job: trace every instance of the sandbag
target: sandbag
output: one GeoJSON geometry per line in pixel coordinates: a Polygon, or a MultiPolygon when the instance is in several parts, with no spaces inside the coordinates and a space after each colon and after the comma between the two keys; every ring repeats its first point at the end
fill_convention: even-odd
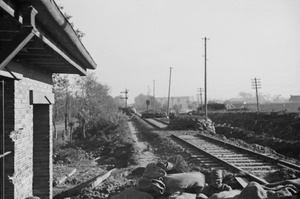
{"type": "Polygon", "coordinates": [[[144,171],[143,176],[144,177],[151,179],[156,179],[163,176],[167,175],[166,171],[159,167],[154,163],[148,163],[144,171]]]}
{"type": "Polygon", "coordinates": [[[173,164],[173,168],[166,172],[171,173],[181,173],[188,172],[188,166],[186,162],[182,156],[180,155],[176,155],[172,156],[172,157],[168,159],[168,163],[169,162],[173,164]]]}
{"type": "Polygon", "coordinates": [[[153,199],[153,196],[151,194],[144,192],[140,191],[137,189],[133,187],[132,187],[130,188],[129,188],[125,190],[117,195],[111,197],[111,199],[153,199]]]}
{"type": "Polygon", "coordinates": [[[151,179],[146,177],[142,177],[137,180],[137,186],[138,190],[145,192],[146,192],[150,193],[154,195],[159,195],[164,194],[166,188],[164,182],[163,183],[162,178],[156,179],[151,179]]]}
{"type": "Polygon", "coordinates": [[[171,197],[170,195],[168,199],[194,199],[196,198],[196,194],[189,193],[183,192],[178,193],[180,194],[172,194],[171,197]]]}
{"type": "Polygon", "coordinates": [[[196,194],[189,193],[183,192],[177,192],[171,195],[164,195],[156,196],[155,199],[196,199],[196,194]]]}
{"type": "Polygon", "coordinates": [[[291,196],[296,194],[297,192],[297,190],[295,186],[291,185],[275,187],[271,189],[272,188],[267,188],[255,182],[249,182],[248,184],[242,191],[235,199],[277,199],[284,196],[291,196]]]}
{"type": "Polygon", "coordinates": [[[178,191],[186,192],[191,193],[200,193],[203,188],[205,185],[205,175],[199,172],[186,172],[188,173],[183,173],[169,174],[166,176],[162,177],[164,183],[166,187],[165,193],[170,194],[172,194],[178,191]]]}
{"type": "Polygon", "coordinates": [[[221,191],[223,192],[213,194],[210,198],[209,196],[209,199],[233,199],[241,193],[241,190],[232,190],[228,191],[221,191]]]}

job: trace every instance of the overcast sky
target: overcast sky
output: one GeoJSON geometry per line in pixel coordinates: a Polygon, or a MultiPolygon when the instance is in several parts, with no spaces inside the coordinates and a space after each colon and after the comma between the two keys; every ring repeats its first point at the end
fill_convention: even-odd
{"type": "Polygon", "coordinates": [[[129,92],[129,103],[133,102],[135,97],[141,93],[153,95],[153,89],[156,97],[168,97],[170,67],[172,67],[171,74],[171,96],[196,96],[198,88],[204,88],[204,37],[210,38],[207,42],[207,99],[224,99],[237,97],[241,91],[256,94],[251,85],[251,80],[255,78],[260,79],[261,85],[259,92],[265,94],[276,95],[280,94],[287,99],[292,95],[300,95],[300,0],[294,0],[85,0],[54,0],[59,5],[65,6],[63,11],[72,16],[70,21],[74,23],[75,29],[79,29],[86,34],[81,40],[97,64],[96,74],[100,82],[109,86],[113,97],[118,95],[127,88],[129,92]]]}

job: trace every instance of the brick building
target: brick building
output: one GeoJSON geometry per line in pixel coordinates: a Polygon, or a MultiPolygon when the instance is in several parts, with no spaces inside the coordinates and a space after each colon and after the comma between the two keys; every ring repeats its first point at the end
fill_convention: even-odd
{"type": "Polygon", "coordinates": [[[87,69],[96,69],[96,64],[77,36],[72,27],[63,15],[53,0],[0,0],[0,7],[0,114],[0,147],[0,171],[1,175],[0,190],[0,198],[11,199],[23,199],[33,195],[45,199],[52,198],[52,106],[54,102],[54,96],[52,92],[52,73],[58,73],[86,75],[87,69]]]}

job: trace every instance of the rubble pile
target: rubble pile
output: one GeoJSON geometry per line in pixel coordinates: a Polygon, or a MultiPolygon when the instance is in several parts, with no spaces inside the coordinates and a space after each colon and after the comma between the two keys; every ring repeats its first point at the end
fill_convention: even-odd
{"type": "Polygon", "coordinates": [[[225,127],[235,127],[235,128],[239,127],[243,129],[243,130],[256,132],[258,134],[265,134],[277,138],[291,141],[300,140],[299,134],[300,124],[300,117],[298,113],[288,113],[284,114],[274,113],[210,113],[209,116],[214,122],[216,125],[225,127]]]}
{"type": "Polygon", "coordinates": [[[207,119],[198,117],[199,116],[178,116],[180,117],[176,117],[170,120],[168,127],[169,129],[174,130],[197,130],[210,132],[215,134],[215,128],[213,123],[208,117],[207,119]]]}
{"type": "Polygon", "coordinates": [[[216,133],[220,135],[224,135],[226,138],[231,139],[229,138],[244,140],[249,144],[257,144],[274,150],[278,153],[282,154],[286,156],[299,159],[300,155],[300,137],[299,133],[300,127],[300,118],[298,113],[287,113],[285,114],[271,113],[215,113],[210,113],[209,116],[215,124],[216,133]]]}

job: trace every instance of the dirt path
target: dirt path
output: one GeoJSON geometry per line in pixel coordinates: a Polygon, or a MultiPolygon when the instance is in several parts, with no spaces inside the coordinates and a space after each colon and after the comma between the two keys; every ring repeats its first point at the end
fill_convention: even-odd
{"type": "Polygon", "coordinates": [[[135,159],[138,164],[137,166],[141,167],[145,167],[148,163],[157,161],[156,160],[156,156],[152,153],[153,149],[151,147],[148,143],[143,141],[141,135],[137,129],[136,129],[132,123],[133,122],[128,122],[129,127],[133,137],[133,139],[135,143],[137,148],[137,152],[135,156],[135,159]]]}

